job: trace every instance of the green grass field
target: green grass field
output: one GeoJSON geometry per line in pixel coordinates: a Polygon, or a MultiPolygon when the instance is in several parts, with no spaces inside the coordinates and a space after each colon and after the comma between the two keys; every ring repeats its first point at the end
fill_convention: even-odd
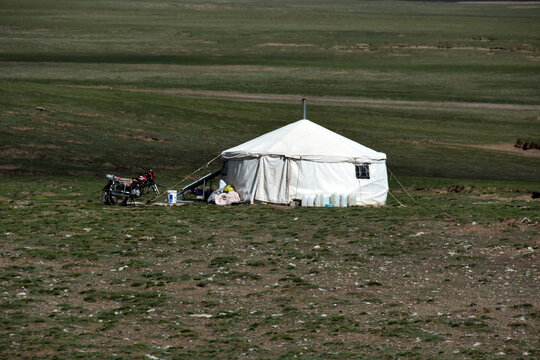
{"type": "Polygon", "coordinates": [[[0,303],[0,359],[242,359],[401,359],[530,359],[538,357],[538,252],[540,204],[530,193],[540,190],[540,151],[513,148],[518,137],[540,143],[540,2],[484,3],[385,1],[161,1],[5,0],[0,3],[0,303]],[[308,97],[308,119],[388,155],[388,167],[414,199],[392,177],[391,194],[408,206],[402,208],[392,196],[383,208],[326,209],[250,206],[225,208],[196,204],[174,207],[103,207],[98,201],[105,173],[133,176],[144,166],[156,169],[159,183],[173,185],[226,149],[301,118],[301,97],[308,97]]]}
{"type": "Polygon", "coordinates": [[[540,159],[510,151],[517,138],[539,141],[540,82],[538,44],[540,9],[534,5],[519,5],[370,1],[292,3],[288,2],[154,2],[118,1],[96,2],[77,1],[3,2],[1,6],[3,22],[0,50],[3,128],[0,133],[5,153],[0,163],[6,173],[46,175],[63,171],[97,175],[105,171],[151,165],[162,170],[178,167],[195,168],[229,147],[300,118],[300,99],[304,96],[399,101],[413,101],[412,105],[309,101],[308,118],[387,154],[390,168],[403,175],[538,181],[540,177],[540,159]],[[208,90],[224,95],[260,93],[259,101],[204,95],[208,90]],[[453,106],[437,106],[418,102],[454,102],[453,106]],[[202,91],[200,96],[185,96],[185,89],[202,91]],[[468,108],[469,103],[482,103],[482,107],[468,108]],[[39,112],[36,107],[45,107],[49,112],[39,112]],[[495,104],[514,106],[502,109],[495,104]],[[290,95],[285,100],[275,95],[290,95]]]}

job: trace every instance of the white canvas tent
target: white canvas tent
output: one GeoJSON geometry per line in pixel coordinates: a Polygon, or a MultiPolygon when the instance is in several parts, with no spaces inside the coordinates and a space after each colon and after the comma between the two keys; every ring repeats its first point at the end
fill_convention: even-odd
{"type": "Polygon", "coordinates": [[[225,162],[222,175],[225,181],[233,186],[243,199],[252,202],[260,202],[280,204],[288,204],[294,199],[300,199],[305,195],[342,194],[352,195],[354,205],[385,205],[388,189],[386,166],[386,154],[375,151],[305,119],[303,119],[267,133],[247,142],[222,152],[221,157],[225,162]]]}

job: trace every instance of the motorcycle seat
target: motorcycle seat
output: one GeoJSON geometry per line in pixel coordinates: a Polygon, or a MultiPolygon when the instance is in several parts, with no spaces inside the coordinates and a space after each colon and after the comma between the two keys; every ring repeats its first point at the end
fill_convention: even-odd
{"type": "Polygon", "coordinates": [[[123,185],[128,187],[132,185],[135,179],[125,178],[121,178],[119,177],[115,179],[123,185]]]}

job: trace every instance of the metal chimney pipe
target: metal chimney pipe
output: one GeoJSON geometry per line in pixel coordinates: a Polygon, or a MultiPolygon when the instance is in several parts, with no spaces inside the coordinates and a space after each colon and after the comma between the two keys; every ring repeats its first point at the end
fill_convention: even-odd
{"type": "Polygon", "coordinates": [[[304,98],[302,99],[303,111],[303,118],[305,121],[306,117],[306,99],[304,98]]]}

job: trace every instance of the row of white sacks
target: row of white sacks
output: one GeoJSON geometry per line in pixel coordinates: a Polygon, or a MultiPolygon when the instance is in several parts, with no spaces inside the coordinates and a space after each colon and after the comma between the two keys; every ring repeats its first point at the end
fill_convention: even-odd
{"type": "Polygon", "coordinates": [[[306,207],[339,207],[356,206],[356,194],[339,194],[335,193],[331,195],[325,194],[306,194],[302,197],[301,202],[301,206],[306,207]]]}

